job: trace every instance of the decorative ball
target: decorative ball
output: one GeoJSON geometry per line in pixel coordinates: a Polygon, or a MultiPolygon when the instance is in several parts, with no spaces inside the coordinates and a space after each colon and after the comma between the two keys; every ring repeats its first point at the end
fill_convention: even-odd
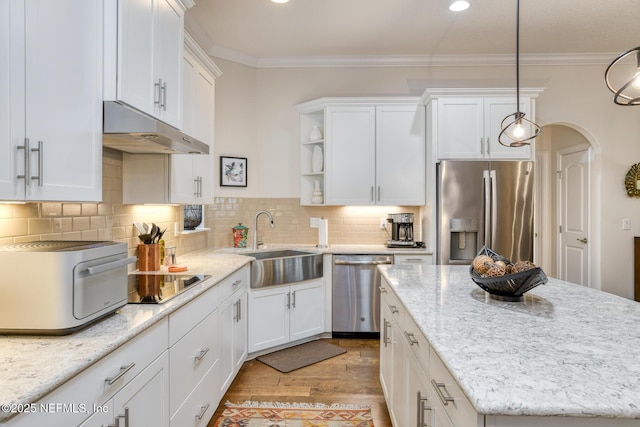
{"type": "Polygon", "coordinates": [[[480,255],[475,257],[473,261],[473,267],[476,272],[481,275],[485,274],[486,272],[493,263],[493,259],[486,255],[480,255]]]}
{"type": "Polygon", "coordinates": [[[506,271],[506,268],[499,264],[495,263],[490,265],[489,269],[485,272],[484,276],[487,277],[497,277],[505,275],[506,271]]]}
{"type": "Polygon", "coordinates": [[[512,266],[513,273],[516,273],[526,271],[532,269],[536,267],[535,264],[530,261],[518,261],[512,266]]]}

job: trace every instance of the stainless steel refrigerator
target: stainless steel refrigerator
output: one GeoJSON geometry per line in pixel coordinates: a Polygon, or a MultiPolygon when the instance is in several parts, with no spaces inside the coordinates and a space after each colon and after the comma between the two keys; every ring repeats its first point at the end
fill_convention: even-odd
{"type": "Polygon", "coordinates": [[[533,163],[528,161],[441,161],[437,166],[437,252],[438,264],[469,264],[484,245],[513,261],[524,260],[533,261],[533,163]]]}

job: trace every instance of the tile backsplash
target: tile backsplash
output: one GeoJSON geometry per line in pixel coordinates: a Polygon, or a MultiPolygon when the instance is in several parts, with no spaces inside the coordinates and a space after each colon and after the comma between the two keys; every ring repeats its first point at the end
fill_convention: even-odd
{"type": "Polygon", "coordinates": [[[130,255],[135,256],[139,242],[133,222],[156,223],[161,229],[168,228],[164,238],[166,246],[176,246],[178,255],[206,247],[220,248],[233,246],[232,228],[241,223],[249,228],[248,246],[252,245],[255,213],[266,209],[274,215],[275,228],[270,228],[266,216],[259,217],[259,237],[267,244],[317,244],[318,230],[310,227],[310,217],[323,217],[329,220],[329,244],[384,244],[389,238],[387,232],[379,228],[380,218],[385,218],[388,213],[403,212],[415,212],[417,228],[420,211],[417,207],[315,207],[300,206],[299,198],[216,198],[214,204],[204,206],[204,227],[210,230],[174,235],[174,223],[182,223],[182,206],[122,205],[122,154],[109,150],[104,150],[103,163],[103,201],[99,203],[53,203],[0,204],[0,244],[40,240],[111,240],[127,242],[130,255]]]}

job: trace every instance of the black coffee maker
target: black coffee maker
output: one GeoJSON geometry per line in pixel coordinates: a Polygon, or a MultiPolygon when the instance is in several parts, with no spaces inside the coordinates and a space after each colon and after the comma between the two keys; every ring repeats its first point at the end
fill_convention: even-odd
{"type": "Polygon", "coordinates": [[[391,225],[391,239],[387,243],[387,247],[415,247],[416,243],[414,240],[413,229],[414,213],[396,213],[394,214],[388,214],[387,220],[391,225]]]}

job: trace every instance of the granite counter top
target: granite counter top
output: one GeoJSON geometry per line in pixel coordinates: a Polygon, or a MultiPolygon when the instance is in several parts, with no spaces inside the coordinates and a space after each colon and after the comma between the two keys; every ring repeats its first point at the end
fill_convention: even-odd
{"type": "MultiPolygon", "coordinates": [[[[194,286],[189,290],[161,305],[126,305],[115,313],[73,334],[59,337],[45,336],[0,336],[0,407],[15,407],[15,405],[33,403],[96,362],[171,313],[197,297],[232,273],[251,261],[249,257],[232,254],[219,254],[209,250],[203,250],[184,255],[179,259],[180,263],[190,266],[187,274],[207,274],[212,276],[210,280],[194,286]]],[[[0,409],[0,422],[13,414],[0,409]]]]}
{"type": "Polygon", "coordinates": [[[551,278],[547,284],[539,286],[527,293],[523,302],[503,302],[492,299],[470,280],[468,266],[424,266],[399,265],[379,267],[408,311],[478,412],[487,415],[585,416],[640,418],[640,304],[611,294],[551,278]]]}

